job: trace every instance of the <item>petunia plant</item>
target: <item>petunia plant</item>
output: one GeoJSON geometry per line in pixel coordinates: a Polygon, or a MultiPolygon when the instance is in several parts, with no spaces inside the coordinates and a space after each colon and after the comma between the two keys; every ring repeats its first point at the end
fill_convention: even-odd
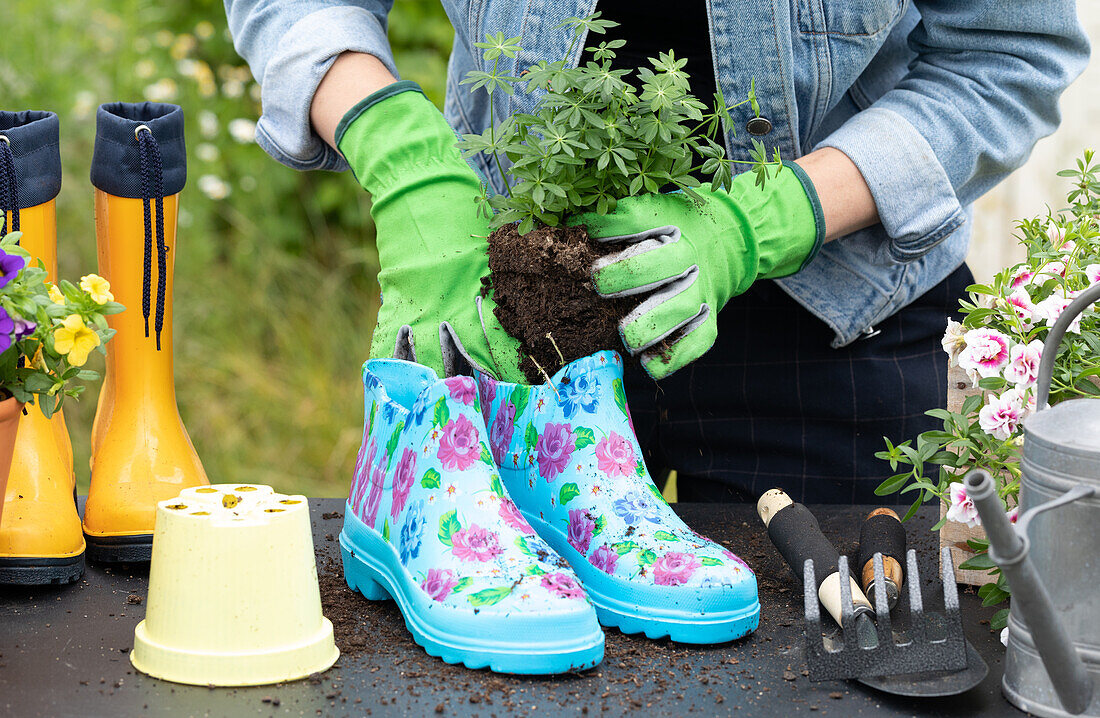
{"type": "Polygon", "coordinates": [[[91,351],[104,351],[104,346],[115,332],[107,326],[105,316],[123,311],[124,307],[113,300],[109,284],[105,279],[93,274],[82,277],[79,287],[63,280],[56,284],[50,284],[45,268],[18,245],[21,233],[15,232],[0,239],[0,399],[15,397],[20,403],[37,404],[45,416],[51,416],[60,409],[65,397],[77,398],[85,388],[77,382],[99,379],[98,373],[84,368],[91,351]]]}
{"type": "MultiPolygon", "coordinates": [[[[1086,288],[1100,281],[1100,167],[1093,163],[1094,153],[1087,150],[1074,168],[1058,173],[1074,181],[1065,209],[1018,223],[1019,239],[1026,250],[1026,261],[1000,271],[990,283],[969,286],[968,299],[961,302],[962,322],[949,321],[942,343],[951,363],[965,370],[975,391],[955,413],[939,407],[926,413],[943,421],[942,427],[894,445],[887,437],[886,450],[877,453],[895,472],[876,489],[876,494],[917,493],[906,519],[924,503],[936,498],[948,506],[945,517],[932,528],[937,531],[948,519],[977,527],[981,521],[960,480],[972,468],[983,468],[997,478],[998,492],[1013,522],[1020,485],[1020,465],[1024,419],[1036,409],[1036,379],[1043,351],[1057,351],[1050,394],[1050,404],[1081,397],[1100,397],[1100,315],[1094,306],[1075,319],[1060,347],[1045,347],[1046,336],[1062,312],[1086,288]]],[[[984,539],[969,541],[976,555],[959,567],[970,570],[989,570],[994,580],[978,590],[986,605],[996,605],[1008,598],[1008,587],[987,554],[988,544],[984,539]]],[[[993,628],[1004,627],[1008,609],[995,613],[993,628]]]]}

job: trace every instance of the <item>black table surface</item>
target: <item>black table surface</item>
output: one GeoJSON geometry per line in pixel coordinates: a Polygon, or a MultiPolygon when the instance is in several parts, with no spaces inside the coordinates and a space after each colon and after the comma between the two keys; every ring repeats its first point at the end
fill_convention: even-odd
{"type": "MultiPolygon", "coordinates": [[[[83,578],[70,586],[27,589],[0,588],[0,715],[55,716],[435,715],[492,716],[523,715],[664,715],[1003,716],[1021,715],[1000,696],[1004,649],[987,624],[994,609],[983,609],[973,589],[960,595],[967,636],[991,667],[982,684],[963,695],[939,700],[891,697],[853,682],[811,682],[807,678],[802,635],[802,592],[763,532],[752,505],[678,504],[675,510],[694,528],[718,541],[748,561],[759,578],[762,619],[757,632],[739,641],[713,646],[690,646],[607,631],[605,660],[597,667],[581,674],[539,678],[509,676],[451,666],[422,652],[409,635],[393,602],[369,602],[342,584],[338,545],[343,499],[312,499],[311,509],[325,613],[334,620],[341,658],[324,674],[285,684],[245,688],[207,688],[168,683],[137,673],[128,660],[136,625],[144,617],[148,572],[139,568],[113,569],[90,564],[83,578]]],[[[825,533],[842,552],[855,553],[859,522],[868,507],[812,507],[825,533]]],[[[936,575],[937,539],[929,530],[935,511],[929,507],[907,525],[910,547],[918,549],[923,577],[936,575]]]]}

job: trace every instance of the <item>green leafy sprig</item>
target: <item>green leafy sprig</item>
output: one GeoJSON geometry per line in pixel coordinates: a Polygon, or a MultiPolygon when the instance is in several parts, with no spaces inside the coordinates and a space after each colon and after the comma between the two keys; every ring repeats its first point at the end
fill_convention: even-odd
{"type": "MultiPolygon", "coordinates": [[[[483,198],[491,229],[518,222],[522,234],[538,225],[559,226],[568,215],[592,211],[602,214],[613,212],[619,199],[672,186],[699,200],[697,172],[709,177],[713,188],[729,189],[736,161],[727,157],[722,142],[723,128],[733,128],[729,111],[747,103],[759,114],[754,82],[745,100],[729,107],[720,91],[715,94],[712,112],[691,93],[685,59],[676,58],[674,52],[662,53],[636,72],[611,68],[623,40],[604,41],[587,48],[593,59],[576,68],[567,66],[583,36],[602,33],[618,24],[594,14],[584,18],[570,18],[558,27],[572,33],[565,59],[539,62],[516,77],[503,73],[500,58],[514,59],[521,50],[519,37],[507,38],[500,32],[477,44],[491,69],[470,71],[461,82],[488,93],[491,124],[482,134],[465,134],[458,144],[466,158],[481,153],[491,157],[506,186],[506,194],[483,198]],[[519,113],[495,122],[495,97],[499,91],[511,96],[518,90],[537,97],[533,113],[519,113]],[[501,157],[512,163],[506,173],[501,157]]],[[[761,186],[783,166],[777,147],[769,160],[765,145],[756,139],[748,163],[761,186]]]]}

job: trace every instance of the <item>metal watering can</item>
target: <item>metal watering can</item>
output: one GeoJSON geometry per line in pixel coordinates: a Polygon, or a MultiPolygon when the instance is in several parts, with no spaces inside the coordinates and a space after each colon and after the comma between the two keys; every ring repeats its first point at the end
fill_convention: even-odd
{"type": "Polygon", "coordinates": [[[1036,413],[1026,420],[1018,521],[1014,528],[1009,521],[989,473],[976,469],[965,477],[964,484],[978,511],[989,540],[989,557],[1001,567],[1012,591],[1008,646],[1002,688],[1005,697],[1020,709],[1039,716],[1058,717],[1083,714],[1100,718],[1100,485],[1100,400],[1075,400],[1048,407],[1049,391],[1057,349],[1071,321],[1100,297],[1100,284],[1085,290],[1061,315],[1049,333],[1038,372],[1036,413]],[[1063,506],[1057,514],[1045,513],[1063,506]]]}

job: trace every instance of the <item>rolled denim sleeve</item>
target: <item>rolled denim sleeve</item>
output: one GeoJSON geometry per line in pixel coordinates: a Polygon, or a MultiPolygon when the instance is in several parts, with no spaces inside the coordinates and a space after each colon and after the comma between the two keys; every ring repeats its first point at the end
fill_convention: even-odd
{"type": "Polygon", "coordinates": [[[257,143],[279,162],[299,170],[344,170],[347,166],[343,157],[312,130],[310,108],[318,85],[339,54],[348,51],[360,52],[376,56],[396,78],[397,72],[386,34],[387,17],[394,0],[225,0],[226,13],[236,49],[248,63],[254,76],[261,85],[263,113],[257,125],[257,143]]]}
{"type": "Polygon", "coordinates": [[[917,55],[901,81],[864,111],[858,113],[816,146],[838,148],[854,161],[868,183],[890,242],[888,249],[893,260],[904,262],[919,259],[966,221],[963,209],[1024,162],[1037,140],[1053,132],[1061,119],[1057,101],[1065,88],[1085,69],[1090,47],[1071,0],[991,0],[963,3],[952,0],[915,1],[922,20],[908,36],[909,47],[917,55]]]}

